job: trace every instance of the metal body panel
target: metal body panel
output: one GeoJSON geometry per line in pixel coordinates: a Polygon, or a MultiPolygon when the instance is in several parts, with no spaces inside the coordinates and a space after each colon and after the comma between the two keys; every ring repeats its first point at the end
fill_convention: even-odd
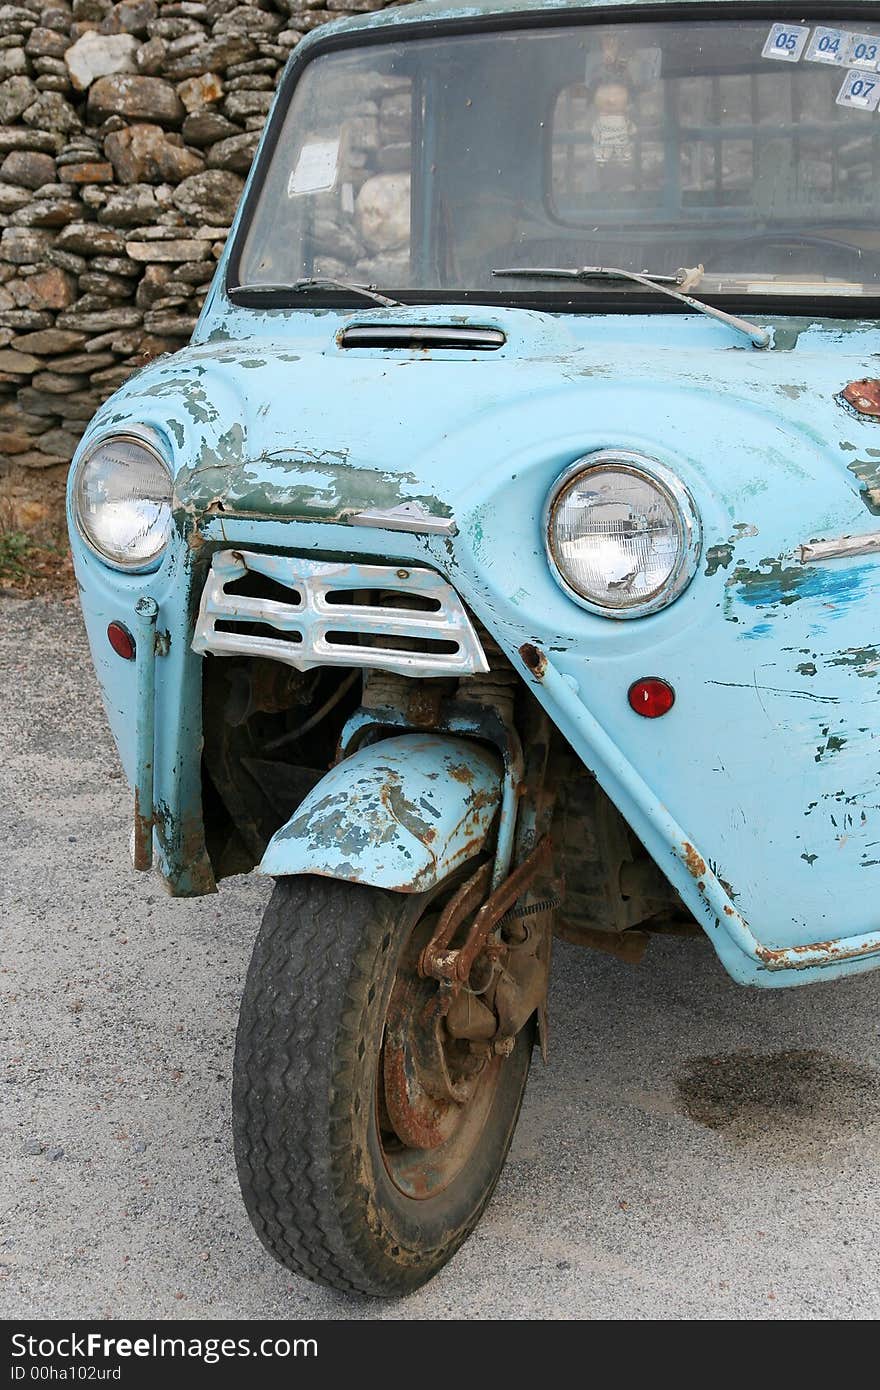
{"type": "MultiPolygon", "coordinates": [[[[182,641],[192,620],[189,576],[202,576],[213,549],[233,545],[274,552],[429,565],[446,577],[516,663],[524,641],[546,650],[563,676],[577,684],[583,706],[640,773],[733,895],[731,902],[769,951],[864,934],[875,926],[880,758],[876,717],[878,559],[870,553],[803,565],[800,546],[842,535],[873,535],[873,487],[880,478],[880,431],[873,420],[853,418],[835,399],[843,384],[869,372],[880,336],[874,324],[773,322],[776,348],[759,356],[721,326],[688,317],[577,318],[493,310],[509,341],[487,360],[446,353],[403,357],[390,384],[385,356],[341,354],[334,345],[340,314],[229,310],[211,329],[225,340],[195,346],[144,371],[103,408],[86,437],[136,418],[164,431],[177,460],[176,538],[159,573],[146,579],[112,574],[75,546],[87,617],[118,740],[132,775],[126,669],[102,644],[106,621],[126,614],[140,592],[166,593],[182,641]],[[562,593],[547,569],[539,518],[553,483],[576,458],[605,446],[646,452],[677,472],[696,500],[704,531],[704,559],[690,587],[669,609],[632,623],[618,624],[583,611],[562,593]],[[355,524],[358,510],[417,494],[457,519],[457,536],[390,532],[355,524]],[[676,707],[661,721],[640,720],[626,705],[628,684],[646,674],[660,674],[676,687],[676,707]],[[231,344],[224,337],[270,326],[279,337],[231,344]],[[357,388],[358,410],[341,416],[337,405],[357,388]],[[292,427],[286,399],[295,388],[299,407],[292,427]],[[407,405],[391,403],[398,379],[407,405]],[[431,407],[443,391],[443,419],[431,407]]],[[[165,729],[195,722],[199,657],[182,655],[173,645],[161,664],[176,682],[157,681],[157,796],[192,760],[190,732],[160,751],[165,729]]],[[[589,768],[597,762],[588,727],[541,690],[538,697],[589,768]]],[[[788,982],[731,946],[723,923],[713,936],[736,977],[768,984],[788,982]]],[[[699,920],[706,917],[697,879],[681,879],[675,845],[655,855],[699,920]]],[[[644,841],[652,836],[612,768],[599,780],[644,841]]],[[[821,972],[797,971],[797,979],[865,968],[871,961],[838,960],[831,951],[821,972]]],[[[194,815],[172,784],[174,819],[194,815]]]]}
{"type": "MultiPolygon", "coordinates": [[[[224,258],[190,347],[131,378],[95,416],[81,447],[114,430],[147,425],[162,436],[175,472],[175,531],[156,573],[137,576],[108,571],[73,532],[74,557],[87,627],[110,720],[129,779],[135,781],[135,676],[106,644],[106,622],[130,619],[138,597],[155,596],[170,649],[157,659],[154,773],[159,867],[174,892],[205,891],[213,884],[200,836],[201,657],[190,650],[195,616],[213,553],[229,547],[343,563],[421,565],[440,574],[491,633],[701,922],[730,973],[744,983],[773,986],[854,973],[880,964],[880,552],[880,421],[841,400],[848,383],[877,378],[880,336],[877,322],[766,315],[757,300],[751,316],[771,331],[771,349],[759,352],[724,324],[688,314],[566,314],[460,304],[370,310],[246,309],[226,298],[224,258]],[[540,518],[553,485],[574,460],[609,447],[647,455],[675,473],[694,499],[703,526],[703,559],[690,585],[670,607],[630,623],[614,622],[578,607],[555,583],[546,561],[540,518]],[[340,327],[403,323],[496,329],[506,340],[496,351],[341,349],[340,327]],[[672,683],[676,705],[660,720],[643,720],[627,705],[628,686],[648,674],[672,683]],[[434,520],[421,531],[393,525],[401,510],[434,520]],[[826,546],[847,536],[866,542],[836,554],[826,546]],[[539,655],[535,669],[519,653],[526,646],[539,655]]],[[[347,24],[352,32],[451,16],[509,14],[536,8],[513,0],[510,5],[409,7],[347,24]]]]}
{"type": "Polygon", "coordinates": [[[293,818],[274,835],[258,869],[272,876],[316,874],[404,892],[420,892],[431,888],[482,850],[500,805],[502,768],[500,757],[475,742],[447,736],[409,734],[366,746],[336,765],[304,800],[293,818]]]}
{"type": "Polygon", "coordinates": [[[186,548],[172,547],[155,574],[128,574],[105,567],[71,530],[74,565],[85,625],[102,701],[126,779],[134,792],[138,778],[137,740],[138,672],[136,663],[118,658],[107,638],[107,625],[119,619],[137,632],[136,606],[141,597],[154,597],[158,605],[156,631],[162,654],[156,656],[154,673],[153,846],[156,867],[165,886],[175,896],[198,895],[215,891],[214,877],[203,838],[200,759],[202,747],[201,678],[200,660],[190,651],[193,555],[186,548]]]}

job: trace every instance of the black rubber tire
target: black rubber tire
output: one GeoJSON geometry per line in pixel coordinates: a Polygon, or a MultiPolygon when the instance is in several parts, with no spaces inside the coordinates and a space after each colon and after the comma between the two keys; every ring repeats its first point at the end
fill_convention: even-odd
{"type": "Polygon", "coordinates": [[[441,1193],[419,1200],[405,1196],[391,1180],[383,1160],[378,1127],[376,1093],[384,1020],[398,961],[428,899],[316,877],[279,879],[265,913],[246,980],[236,1041],[232,1105],[236,1160],[243,1198],[254,1228],[268,1251],[286,1267],[310,1279],[344,1291],[384,1297],[402,1296],[424,1284],[448,1261],[476,1225],[497,1183],[514,1131],[529,1070],[534,1033],[533,1022],[521,1030],[512,1053],[501,1068],[491,1108],[472,1158],[441,1193]]]}

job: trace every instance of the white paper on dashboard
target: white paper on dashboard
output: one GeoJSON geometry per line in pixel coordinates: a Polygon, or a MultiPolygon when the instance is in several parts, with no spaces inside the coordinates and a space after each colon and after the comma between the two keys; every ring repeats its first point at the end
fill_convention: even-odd
{"type": "Polygon", "coordinates": [[[313,141],[303,146],[295,167],[289,177],[287,192],[289,197],[331,190],[337,181],[340,143],[339,138],[313,141]]]}

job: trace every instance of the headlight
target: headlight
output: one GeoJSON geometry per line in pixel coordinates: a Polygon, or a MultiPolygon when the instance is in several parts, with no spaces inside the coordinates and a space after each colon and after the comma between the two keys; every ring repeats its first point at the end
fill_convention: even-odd
{"type": "Polygon", "coordinates": [[[171,515],[172,479],[170,471],[157,446],[140,436],[121,434],[100,440],[79,462],[73,490],[73,507],[77,525],[86,542],[110,565],[123,569],[142,569],[158,558],[167,544],[171,515]]]}
{"type": "Polygon", "coordinates": [[[690,495],[673,473],[655,461],[624,451],[602,450],[580,460],[559,479],[549,498],[546,515],[546,543],[555,578],[573,599],[590,610],[608,617],[631,618],[648,614],[671,603],[689,583],[698,562],[701,538],[699,518],[690,495]]]}

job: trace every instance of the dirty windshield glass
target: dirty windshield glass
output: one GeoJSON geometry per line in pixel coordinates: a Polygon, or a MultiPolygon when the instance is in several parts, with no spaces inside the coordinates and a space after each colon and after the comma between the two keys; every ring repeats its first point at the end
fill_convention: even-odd
{"type": "Polygon", "coordinates": [[[858,27],[764,21],[558,26],[382,43],[323,54],[306,66],[296,86],[259,191],[247,210],[235,261],[238,284],[279,284],[320,276],[397,291],[484,290],[512,296],[529,289],[565,297],[622,292],[620,283],[501,282],[492,268],[603,265],[662,273],[704,265],[699,293],[846,295],[877,294],[880,279],[880,21],[869,34],[858,27]]]}

